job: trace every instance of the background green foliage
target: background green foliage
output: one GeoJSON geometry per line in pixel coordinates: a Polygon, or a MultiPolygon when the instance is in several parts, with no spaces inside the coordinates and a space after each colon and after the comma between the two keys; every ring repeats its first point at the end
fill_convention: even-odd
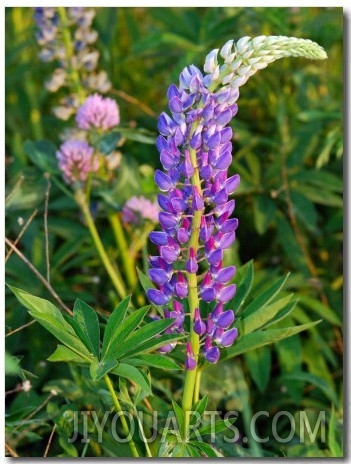
{"type": "MultiPolygon", "coordinates": [[[[255,275],[252,297],[257,297],[281,276],[291,273],[284,288],[287,296],[293,291],[298,301],[289,318],[290,325],[323,319],[322,323],[305,332],[229,360],[205,372],[202,394],[209,393],[211,406],[223,412],[236,409],[240,414],[235,427],[247,431],[250,417],[257,411],[290,411],[293,415],[304,409],[313,423],[318,411],[325,411],[329,430],[326,442],[301,443],[297,429],[294,440],[283,446],[272,438],[265,444],[246,445],[242,442],[222,448],[231,456],[334,456],[339,454],[342,422],[342,224],[342,172],[342,8],[233,8],[151,8],[98,8],[94,26],[99,34],[100,68],[106,70],[113,85],[111,93],[120,105],[122,123],[126,127],[144,129],[123,145],[123,161],[113,190],[95,196],[96,220],[112,259],[116,258],[113,239],[104,214],[109,204],[121,209],[125,200],[138,192],[155,198],[156,188],[152,179],[154,169],[159,166],[158,155],[152,140],[156,137],[157,115],[166,108],[166,91],[185,65],[194,64],[201,67],[208,52],[244,35],[285,35],[312,39],[324,46],[329,60],[317,62],[294,59],[279,60],[253,77],[241,90],[238,114],[232,123],[234,134],[234,163],[229,170],[240,173],[241,184],[236,197],[236,213],[240,221],[236,244],[227,255],[227,262],[239,266],[254,259],[255,275]]],[[[39,61],[31,8],[6,8],[6,174],[7,178],[6,235],[13,242],[34,210],[39,210],[19,242],[19,249],[44,276],[47,272],[44,223],[45,199],[49,181],[44,172],[51,172],[48,217],[51,285],[70,308],[77,297],[96,307],[102,313],[114,305],[116,297],[105,275],[74,201],[60,190],[55,182],[55,164],[51,164],[64,124],[50,112],[60,95],[48,93],[43,84],[54,68],[39,61]],[[32,141],[46,140],[40,150],[34,150],[32,141]]],[[[83,370],[70,368],[60,363],[49,365],[46,360],[56,347],[56,341],[36,323],[15,333],[11,332],[31,320],[10,292],[7,296],[6,322],[8,363],[6,383],[9,443],[22,456],[43,456],[54,423],[57,429],[48,456],[98,456],[127,455],[128,447],[118,449],[107,433],[103,443],[69,445],[62,437],[71,435],[71,411],[106,408],[110,400],[104,392],[97,400],[92,381],[85,378],[83,370]],[[21,379],[30,379],[33,388],[27,393],[19,388],[21,379]]],[[[13,253],[6,264],[6,278],[9,283],[45,298],[51,296],[24,263],[13,253]]],[[[167,411],[166,398],[181,398],[179,375],[155,373],[153,386],[157,394],[150,400],[155,409],[167,411]]],[[[261,437],[270,435],[271,419],[260,422],[261,437]]],[[[288,435],[288,425],[281,422],[281,436],[288,435]]]]}

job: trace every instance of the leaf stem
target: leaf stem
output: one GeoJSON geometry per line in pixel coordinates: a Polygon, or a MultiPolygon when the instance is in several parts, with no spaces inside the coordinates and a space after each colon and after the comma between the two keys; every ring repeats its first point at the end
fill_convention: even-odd
{"type": "MultiPolygon", "coordinates": [[[[115,408],[118,413],[120,413],[120,417],[122,425],[123,430],[127,437],[129,437],[130,433],[129,427],[126,420],[122,409],[117,396],[114,390],[114,388],[111,380],[107,373],[104,377],[107,386],[111,395],[115,408]]],[[[128,441],[131,451],[134,457],[139,457],[139,453],[138,452],[135,444],[131,436],[128,441]]]]}
{"type": "Polygon", "coordinates": [[[102,262],[120,298],[124,298],[127,294],[123,281],[114,268],[109,258],[107,253],[101,240],[88,206],[84,192],[80,189],[77,189],[75,197],[77,202],[81,208],[89,230],[93,240],[102,262]]]}

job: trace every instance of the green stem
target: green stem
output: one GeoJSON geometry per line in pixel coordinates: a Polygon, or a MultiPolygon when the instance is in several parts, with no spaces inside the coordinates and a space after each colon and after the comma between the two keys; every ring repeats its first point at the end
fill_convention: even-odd
{"type": "MultiPolygon", "coordinates": [[[[199,307],[199,301],[197,283],[197,278],[196,274],[192,274],[187,272],[186,275],[188,283],[188,287],[189,291],[188,296],[190,316],[190,341],[196,362],[198,361],[200,346],[200,341],[199,336],[193,331],[193,325],[195,309],[199,307]]],[[[185,437],[187,436],[188,432],[190,416],[190,412],[193,408],[195,390],[197,375],[197,366],[195,369],[186,371],[182,404],[182,408],[185,416],[185,437]]],[[[203,210],[201,211],[195,211],[192,223],[192,229],[189,244],[189,249],[193,248],[196,256],[199,246],[199,239],[201,220],[203,214],[203,210]]],[[[197,166],[196,149],[189,149],[191,162],[194,168],[194,173],[191,179],[192,185],[198,189],[198,191],[202,196],[202,190],[201,183],[197,166]]],[[[193,125],[192,131],[196,130],[196,124],[193,125]]]]}
{"type": "Polygon", "coordinates": [[[83,103],[85,99],[85,92],[81,84],[78,72],[73,63],[74,52],[74,48],[69,28],[69,24],[65,7],[58,7],[58,12],[62,26],[63,40],[66,54],[67,70],[70,76],[73,86],[75,92],[79,100],[79,103],[83,103]]]}
{"type": "Polygon", "coordinates": [[[110,214],[108,217],[111,224],[120,255],[122,264],[125,272],[125,276],[127,280],[128,285],[132,291],[136,285],[137,281],[137,277],[134,257],[129,252],[128,246],[120,219],[118,213],[115,212],[110,214]]]}
{"type": "Polygon", "coordinates": [[[194,404],[198,402],[199,400],[200,387],[201,379],[201,374],[202,372],[199,368],[197,371],[197,375],[196,375],[194,391],[194,396],[193,401],[194,399],[194,404]]]}
{"type": "Polygon", "coordinates": [[[81,208],[89,230],[97,250],[104,266],[120,298],[124,298],[127,294],[124,284],[122,280],[114,268],[108,256],[95,225],[94,221],[91,215],[88,204],[87,204],[84,192],[80,189],[76,191],[76,200],[81,208]]]}
{"type": "MultiPolygon", "coordinates": [[[[106,383],[112,398],[116,411],[121,414],[120,417],[122,425],[123,430],[127,437],[129,437],[130,433],[130,431],[126,420],[124,416],[123,411],[120,404],[117,396],[114,390],[112,382],[107,373],[104,377],[106,383]]],[[[139,453],[138,452],[135,444],[132,438],[128,441],[132,453],[134,457],[139,457],[139,453]]]]}

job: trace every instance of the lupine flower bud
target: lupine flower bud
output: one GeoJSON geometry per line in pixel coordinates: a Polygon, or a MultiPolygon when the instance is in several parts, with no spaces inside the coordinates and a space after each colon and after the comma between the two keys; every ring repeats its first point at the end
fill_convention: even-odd
{"type": "Polygon", "coordinates": [[[191,370],[195,369],[197,364],[195,359],[192,347],[190,342],[187,342],[186,347],[186,354],[185,365],[187,370],[191,370]]]}

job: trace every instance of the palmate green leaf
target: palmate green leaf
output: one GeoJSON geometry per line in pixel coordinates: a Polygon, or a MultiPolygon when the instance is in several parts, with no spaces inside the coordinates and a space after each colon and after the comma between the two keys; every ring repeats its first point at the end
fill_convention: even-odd
{"type": "Polygon", "coordinates": [[[292,380],[297,381],[301,381],[306,382],[313,385],[322,390],[325,395],[336,407],[340,407],[340,402],[334,389],[330,386],[326,380],[320,377],[315,375],[308,372],[296,372],[280,376],[280,382],[288,382],[292,380]]]}
{"type": "MultiPolygon", "coordinates": [[[[228,430],[229,426],[233,424],[236,421],[237,417],[236,417],[229,420],[223,420],[219,419],[217,420],[213,423],[207,424],[203,426],[196,430],[197,434],[199,434],[202,436],[211,434],[220,433],[226,430],[228,430]]],[[[190,433],[190,437],[196,436],[196,432],[190,433]]]]}
{"type": "Polygon", "coordinates": [[[18,288],[8,285],[8,286],[18,299],[28,310],[29,314],[41,324],[45,328],[55,336],[58,340],[80,356],[84,358],[88,361],[92,360],[92,356],[87,349],[81,340],[80,340],[71,326],[64,318],[60,310],[49,301],[32,295],[18,288]]]}
{"type": "Polygon", "coordinates": [[[342,448],[337,439],[337,431],[336,414],[335,409],[336,408],[332,407],[329,424],[328,425],[328,446],[331,453],[331,457],[343,457],[343,452],[342,448]]]}
{"type": "Polygon", "coordinates": [[[209,444],[205,442],[196,441],[192,441],[188,443],[190,445],[200,449],[206,456],[211,457],[217,458],[219,457],[223,457],[223,455],[216,450],[209,444]]]}
{"type": "Polygon", "coordinates": [[[116,359],[116,353],[118,348],[133,331],[137,328],[144,318],[146,314],[149,310],[149,307],[144,307],[137,310],[127,317],[125,319],[119,326],[116,326],[115,331],[111,337],[106,343],[106,348],[103,347],[103,352],[101,358],[102,361],[107,362],[116,359]]]}
{"type": "Polygon", "coordinates": [[[313,203],[303,194],[299,191],[291,189],[290,194],[292,205],[292,207],[298,218],[302,221],[306,228],[312,232],[316,230],[317,222],[317,212],[315,207],[313,203]]]}
{"type": "Polygon", "coordinates": [[[94,381],[98,381],[99,380],[107,374],[115,369],[118,364],[118,361],[116,360],[111,361],[107,362],[99,361],[99,359],[98,358],[94,358],[90,365],[90,372],[91,376],[94,381]]]}
{"type": "MultiPolygon", "coordinates": [[[[243,316],[240,320],[241,327],[244,334],[247,334],[254,331],[259,328],[263,327],[265,324],[271,320],[282,310],[290,303],[294,295],[292,294],[280,299],[269,305],[257,306],[256,311],[247,316],[245,311],[243,316]]],[[[295,301],[294,305],[297,303],[295,301]]]]}
{"type": "Polygon", "coordinates": [[[240,267],[237,271],[236,277],[238,282],[237,287],[237,291],[234,297],[228,305],[228,307],[233,308],[238,315],[241,310],[242,306],[251,290],[253,282],[254,276],[254,272],[253,261],[251,260],[243,266],[240,267]]]}
{"type": "Polygon", "coordinates": [[[87,360],[76,353],[64,345],[58,345],[55,351],[47,360],[53,362],[71,362],[81,364],[87,364],[87,360]]]}
{"type": "Polygon", "coordinates": [[[311,297],[307,295],[299,295],[299,305],[310,309],[315,312],[321,317],[326,320],[331,324],[340,327],[342,326],[342,322],[337,315],[333,310],[316,299],[311,297]]]}
{"type": "Polygon", "coordinates": [[[127,363],[134,366],[141,366],[154,367],[162,369],[173,370],[178,370],[182,368],[179,365],[169,357],[163,354],[140,354],[138,357],[126,358],[122,359],[127,363]]]}
{"type": "Polygon", "coordinates": [[[100,330],[98,317],[94,309],[90,306],[78,298],[75,302],[73,310],[73,318],[79,325],[83,331],[85,335],[88,346],[93,354],[99,358],[100,330]]]}
{"type": "Polygon", "coordinates": [[[137,384],[141,388],[149,395],[153,395],[152,394],[150,383],[148,379],[141,370],[133,366],[123,362],[120,362],[110,373],[117,375],[137,384]]]}
{"type": "Polygon", "coordinates": [[[259,391],[263,394],[266,390],[271,373],[271,350],[267,347],[264,346],[259,349],[251,350],[245,353],[245,358],[249,371],[254,382],[259,391]]]}
{"type": "Polygon", "coordinates": [[[157,343],[157,335],[158,335],[173,324],[176,319],[162,319],[150,322],[133,333],[123,341],[120,345],[115,351],[115,356],[119,358],[127,356],[129,351],[132,349],[134,350],[144,343],[152,339],[157,343]]]}
{"type": "MultiPolygon", "coordinates": [[[[208,398],[206,394],[201,400],[200,399],[193,410],[199,414],[199,416],[202,416],[206,409],[207,404],[208,402],[208,398]]],[[[196,417],[192,418],[191,416],[190,422],[191,424],[195,422],[193,421],[196,420],[196,417]]]]}
{"type": "Polygon", "coordinates": [[[278,294],[285,284],[289,276],[289,273],[287,276],[279,278],[274,284],[264,291],[256,298],[244,309],[243,313],[244,317],[247,317],[254,313],[259,309],[264,307],[278,294]]]}
{"type": "MultiPolygon", "coordinates": [[[[141,285],[145,293],[151,288],[155,288],[155,286],[149,277],[142,271],[138,268],[137,269],[138,277],[141,285]]],[[[162,308],[158,306],[154,306],[159,314],[163,317],[164,316],[162,308]]]]}
{"type": "Polygon", "coordinates": [[[120,325],[123,321],[125,317],[131,300],[131,296],[127,296],[120,302],[111,314],[106,325],[104,334],[102,352],[102,356],[105,354],[107,347],[114,335],[116,330],[120,325]]]}
{"type": "Polygon", "coordinates": [[[262,328],[266,328],[276,324],[278,323],[289,316],[292,311],[296,308],[298,301],[299,300],[293,300],[289,303],[273,317],[270,321],[266,322],[262,328]]]}
{"type": "Polygon", "coordinates": [[[262,235],[265,233],[272,222],[275,214],[276,209],[276,205],[274,201],[267,195],[258,195],[254,197],[253,208],[253,215],[255,227],[258,233],[262,235]]]}
{"type": "Polygon", "coordinates": [[[52,174],[60,174],[56,158],[56,153],[57,149],[55,145],[51,142],[47,140],[32,141],[26,140],[23,146],[23,149],[30,159],[41,171],[48,172],[52,174]]]}
{"type": "Polygon", "coordinates": [[[343,200],[341,196],[334,193],[325,189],[313,187],[314,186],[304,185],[300,184],[298,187],[299,191],[305,195],[308,199],[315,203],[333,207],[342,208],[343,206],[343,200]]]}
{"type": "Polygon", "coordinates": [[[147,341],[139,346],[128,351],[128,357],[133,357],[137,356],[141,354],[146,354],[151,351],[153,351],[171,342],[179,340],[185,337],[185,335],[173,334],[165,334],[160,336],[156,338],[158,339],[154,339],[147,341]]]}
{"type": "Polygon", "coordinates": [[[280,329],[260,330],[241,336],[233,346],[227,349],[223,349],[219,362],[221,362],[249,351],[278,341],[310,328],[321,322],[321,320],[291,327],[280,329]]]}
{"type": "Polygon", "coordinates": [[[185,438],[184,436],[185,430],[185,418],[183,409],[178,405],[176,401],[172,400],[172,404],[176,419],[177,420],[178,428],[182,437],[185,438]]]}
{"type": "Polygon", "coordinates": [[[114,131],[108,133],[104,135],[98,140],[97,145],[98,150],[102,153],[106,155],[110,154],[115,148],[117,143],[121,138],[121,133],[119,132],[114,131]]]}

